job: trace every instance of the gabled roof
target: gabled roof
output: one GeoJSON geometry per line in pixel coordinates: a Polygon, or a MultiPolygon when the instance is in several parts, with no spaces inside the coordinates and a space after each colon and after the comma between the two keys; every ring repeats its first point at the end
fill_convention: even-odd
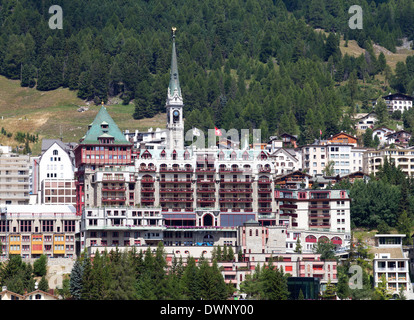
{"type": "Polygon", "coordinates": [[[82,144],[98,144],[98,137],[113,137],[114,139],[113,144],[118,144],[127,145],[131,144],[126,138],[116,124],[107,111],[105,106],[102,106],[99,111],[86,134],[80,142],[82,144]],[[105,128],[102,128],[102,124],[105,124],[105,128]]]}
{"type": "Polygon", "coordinates": [[[275,177],[275,180],[279,180],[284,178],[290,176],[294,175],[299,174],[303,176],[307,176],[307,177],[311,178],[312,176],[308,174],[307,173],[300,170],[296,170],[296,171],[291,172],[284,175],[275,177]]]}
{"type": "Polygon", "coordinates": [[[336,137],[341,135],[345,135],[352,138],[353,139],[357,140],[357,138],[356,137],[351,135],[344,132],[339,132],[341,133],[338,133],[327,139],[330,140],[331,140],[336,137]]]}
{"type": "Polygon", "coordinates": [[[274,157],[279,153],[283,153],[288,156],[292,158],[297,161],[298,160],[295,155],[293,155],[288,149],[281,147],[283,148],[280,148],[275,151],[271,154],[270,153],[270,157],[274,157]]]}
{"type": "Polygon", "coordinates": [[[413,97],[405,94],[399,93],[393,93],[395,94],[391,94],[381,97],[384,99],[392,99],[400,97],[400,98],[404,98],[409,100],[413,100],[413,97]]]}

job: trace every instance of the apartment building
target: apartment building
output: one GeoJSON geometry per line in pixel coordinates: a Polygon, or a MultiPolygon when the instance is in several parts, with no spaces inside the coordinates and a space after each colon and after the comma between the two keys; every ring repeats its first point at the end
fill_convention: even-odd
{"type": "Polygon", "coordinates": [[[368,175],[372,173],[376,174],[381,166],[384,164],[385,157],[390,161],[394,162],[397,167],[400,167],[403,172],[408,176],[412,176],[414,172],[414,149],[400,149],[394,148],[392,149],[368,150],[364,152],[363,157],[363,171],[368,175]]]}
{"type": "Polygon", "coordinates": [[[46,139],[42,141],[42,153],[38,160],[34,162],[33,175],[35,183],[37,184],[37,204],[67,204],[76,205],[76,189],[74,177],[74,170],[73,155],[70,148],[59,140],[46,139]]]}
{"type": "Polygon", "coordinates": [[[387,288],[392,295],[400,296],[400,290],[402,290],[406,298],[412,299],[414,297],[409,272],[409,261],[408,252],[403,251],[402,246],[402,239],[406,236],[403,234],[377,234],[375,237],[375,246],[370,250],[374,254],[373,265],[373,270],[374,286],[378,286],[384,276],[387,284],[387,288]]]}
{"type": "Polygon", "coordinates": [[[302,169],[302,149],[291,149],[279,148],[273,152],[270,156],[273,161],[275,168],[275,175],[284,175],[302,169]]]}
{"type": "Polygon", "coordinates": [[[10,205],[27,204],[29,203],[30,181],[30,157],[27,155],[23,155],[12,153],[10,148],[2,148],[2,152],[0,155],[0,205],[10,205]]]}
{"type": "Polygon", "coordinates": [[[354,119],[356,123],[355,127],[357,131],[361,132],[365,132],[365,130],[369,128],[373,129],[375,125],[378,121],[377,116],[374,111],[369,113],[360,113],[355,115],[354,119]]]}
{"type": "Polygon", "coordinates": [[[327,144],[314,144],[310,145],[306,145],[302,147],[302,169],[311,175],[319,175],[323,173],[323,171],[327,165],[329,160],[327,157],[327,144]]]}
{"type": "Polygon", "coordinates": [[[0,238],[2,246],[3,257],[13,254],[21,255],[24,258],[38,258],[42,253],[50,257],[76,257],[76,234],[79,233],[79,218],[76,214],[74,206],[68,205],[8,205],[0,208],[0,238]]]}
{"type": "Polygon", "coordinates": [[[384,99],[387,106],[389,112],[392,112],[399,111],[402,113],[407,110],[411,108],[412,108],[413,97],[400,93],[393,93],[395,94],[390,94],[382,97],[382,99],[384,99]]]}

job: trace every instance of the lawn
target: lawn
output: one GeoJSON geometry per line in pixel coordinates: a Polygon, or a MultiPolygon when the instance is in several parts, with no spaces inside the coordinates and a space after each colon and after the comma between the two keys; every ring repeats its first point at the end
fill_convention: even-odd
{"type": "MultiPolygon", "coordinates": [[[[40,151],[41,143],[41,139],[46,138],[62,139],[65,142],[78,142],[83,137],[86,132],[88,125],[92,122],[101,106],[96,106],[90,103],[88,111],[82,112],[78,112],[79,106],[86,106],[86,102],[78,98],[75,91],[71,91],[67,89],[60,88],[56,90],[44,92],[29,88],[21,88],[19,81],[10,80],[0,76],[0,127],[3,127],[6,131],[14,134],[19,131],[39,135],[39,143],[31,145],[32,153],[37,155],[40,151]]],[[[115,104],[106,106],[110,114],[121,130],[147,130],[148,128],[165,127],[165,114],[159,114],[150,119],[133,120],[132,116],[135,107],[134,104],[125,105],[119,104],[115,104]]],[[[12,138],[8,138],[4,135],[0,135],[0,144],[15,147],[20,144],[12,138]]]]}

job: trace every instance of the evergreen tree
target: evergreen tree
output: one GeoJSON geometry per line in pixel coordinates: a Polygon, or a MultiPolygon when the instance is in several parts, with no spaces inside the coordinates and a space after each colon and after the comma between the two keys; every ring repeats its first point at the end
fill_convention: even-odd
{"type": "Polygon", "coordinates": [[[186,299],[191,300],[199,300],[200,296],[201,285],[198,276],[198,271],[194,257],[187,257],[187,264],[184,270],[182,278],[183,287],[183,291],[186,299]]]}
{"type": "Polygon", "coordinates": [[[46,275],[47,271],[47,256],[43,254],[37,259],[35,261],[33,265],[35,275],[41,277],[46,275]]]}
{"type": "Polygon", "coordinates": [[[44,292],[48,292],[49,288],[48,281],[47,282],[46,278],[44,274],[41,278],[40,283],[39,281],[38,289],[44,291],[44,292]]]}
{"type": "Polygon", "coordinates": [[[71,297],[72,296],[75,300],[80,300],[81,298],[82,288],[83,268],[82,264],[78,258],[75,262],[71,272],[70,279],[70,285],[69,283],[71,297]]]}

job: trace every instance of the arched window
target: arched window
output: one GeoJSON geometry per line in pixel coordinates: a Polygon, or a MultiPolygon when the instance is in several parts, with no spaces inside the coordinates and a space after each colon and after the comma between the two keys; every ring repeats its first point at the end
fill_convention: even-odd
{"type": "Polygon", "coordinates": [[[58,150],[53,150],[53,155],[58,155],[58,150]]]}
{"type": "Polygon", "coordinates": [[[309,235],[305,238],[305,242],[316,242],[316,240],[317,240],[315,236],[311,235],[309,235]]]}

